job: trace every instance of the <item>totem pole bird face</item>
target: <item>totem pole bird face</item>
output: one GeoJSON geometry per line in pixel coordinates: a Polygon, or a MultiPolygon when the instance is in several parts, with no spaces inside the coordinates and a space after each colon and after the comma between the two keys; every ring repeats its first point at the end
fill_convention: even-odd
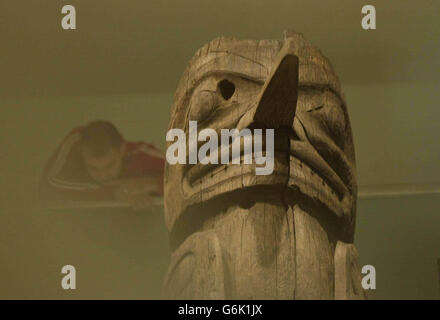
{"type": "Polygon", "coordinates": [[[316,48],[312,46],[299,34],[292,33],[284,41],[268,40],[259,41],[224,38],[215,39],[197,51],[181,79],[175,95],[169,127],[183,129],[188,138],[188,124],[190,120],[197,121],[199,131],[206,128],[215,129],[219,134],[221,129],[248,128],[275,129],[275,146],[274,169],[271,175],[255,175],[255,164],[187,164],[166,164],[165,183],[165,216],[168,228],[171,232],[176,221],[191,207],[231,193],[243,192],[254,187],[292,190],[322,205],[338,217],[347,217],[354,221],[356,186],[354,174],[354,150],[351,131],[345,104],[337,78],[328,62],[316,48]]]}

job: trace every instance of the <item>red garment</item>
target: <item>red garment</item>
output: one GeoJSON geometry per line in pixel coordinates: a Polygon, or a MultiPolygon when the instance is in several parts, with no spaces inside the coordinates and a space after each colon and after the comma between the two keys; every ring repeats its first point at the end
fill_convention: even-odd
{"type": "MultiPolygon", "coordinates": [[[[82,127],[78,127],[71,131],[64,139],[46,165],[40,187],[40,194],[43,199],[48,200],[89,200],[93,201],[102,200],[113,200],[114,188],[100,185],[89,176],[82,159],[79,148],[79,143],[82,127]]],[[[138,178],[144,176],[152,175],[156,177],[158,186],[157,195],[162,197],[163,191],[164,157],[161,151],[150,144],[143,142],[131,142],[125,141],[126,149],[119,179],[132,178],[138,178]]]]}

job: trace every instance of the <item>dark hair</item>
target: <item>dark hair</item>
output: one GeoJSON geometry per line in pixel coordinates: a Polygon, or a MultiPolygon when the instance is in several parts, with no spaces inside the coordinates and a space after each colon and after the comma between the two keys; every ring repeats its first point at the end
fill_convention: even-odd
{"type": "Polygon", "coordinates": [[[81,149],[91,155],[96,157],[100,157],[106,155],[111,149],[115,148],[119,149],[123,141],[123,137],[112,123],[106,121],[98,120],[99,121],[94,121],[86,125],[83,129],[81,133],[81,139],[80,143],[81,149]]]}

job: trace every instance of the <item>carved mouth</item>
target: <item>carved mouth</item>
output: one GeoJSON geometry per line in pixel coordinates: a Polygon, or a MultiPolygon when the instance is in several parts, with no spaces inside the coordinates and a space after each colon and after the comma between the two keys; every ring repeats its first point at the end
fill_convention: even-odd
{"type": "Polygon", "coordinates": [[[297,188],[302,193],[323,203],[338,215],[342,214],[347,206],[343,204],[351,201],[351,192],[344,182],[328,162],[323,159],[309,141],[298,136],[303,137],[303,132],[296,133],[302,128],[297,129],[290,139],[290,149],[283,152],[275,150],[274,165],[274,170],[270,176],[255,176],[255,164],[243,164],[244,156],[243,150],[240,156],[240,164],[199,164],[186,166],[183,182],[183,191],[186,197],[194,197],[199,201],[207,200],[215,196],[239,189],[258,185],[263,186],[280,185],[289,188],[297,188]]]}
{"type": "Polygon", "coordinates": [[[303,141],[291,140],[290,145],[290,173],[294,175],[299,180],[303,181],[308,184],[307,179],[314,181],[318,181],[321,186],[328,187],[331,191],[340,201],[348,190],[344,183],[334,170],[319,154],[313,147],[311,144],[303,141]]]}
{"type": "MultiPolygon", "coordinates": [[[[309,164],[290,154],[289,179],[287,186],[289,188],[298,188],[301,193],[316,201],[318,201],[324,204],[339,217],[343,216],[350,206],[351,199],[351,195],[345,186],[340,184],[340,179],[336,178],[335,180],[328,178],[323,175],[323,170],[317,171],[309,164]]],[[[326,171],[328,165],[324,165],[326,171]]]]}
{"type": "Polygon", "coordinates": [[[331,138],[327,136],[321,136],[318,140],[315,133],[312,141],[308,135],[308,129],[301,120],[301,115],[296,115],[293,125],[294,136],[290,141],[290,175],[288,187],[297,187],[301,193],[306,195],[316,201],[321,202],[340,217],[349,213],[353,202],[353,191],[355,187],[351,183],[351,168],[346,157],[340,149],[335,149],[331,144],[331,138]],[[318,148],[326,154],[326,156],[321,155],[318,148]]]}
{"type": "Polygon", "coordinates": [[[286,162],[279,159],[285,159],[286,155],[275,151],[274,162],[274,168],[272,174],[266,176],[262,175],[255,175],[256,163],[244,164],[244,154],[240,154],[240,164],[210,164],[204,165],[199,163],[190,167],[184,176],[183,183],[183,191],[186,196],[190,197],[199,194],[204,194],[206,198],[242,188],[258,185],[262,185],[285,184],[288,178],[288,166],[286,162]]]}

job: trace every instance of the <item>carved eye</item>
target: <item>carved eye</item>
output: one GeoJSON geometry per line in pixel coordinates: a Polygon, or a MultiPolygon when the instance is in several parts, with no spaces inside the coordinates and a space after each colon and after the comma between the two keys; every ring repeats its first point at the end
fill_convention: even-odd
{"type": "Polygon", "coordinates": [[[231,81],[224,79],[220,81],[217,86],[219,91],[221,95],[225,100],[229,100],[233,95],[235,91],[235,85],[231,81]]]}
{"type": "Polygon", "coordinates": [[[208,117],[214,109],[216,102],[216,93],[211,91],[204,91],[197,92],[191,99],[189,118],[191,120],[195,120],[202,121],[208,117]]]}

